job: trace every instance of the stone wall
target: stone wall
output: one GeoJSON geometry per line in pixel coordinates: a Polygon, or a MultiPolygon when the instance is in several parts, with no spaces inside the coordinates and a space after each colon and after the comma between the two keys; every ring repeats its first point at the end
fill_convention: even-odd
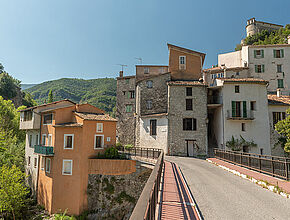
{"type": "Polygon", "coordinates": [[[89,175],[87,192],[88,196],[88,210],[90,214],[88,215],[88,219],[129,219],[131,214],[140,195],[150,175],[152,170],[144,167],[137,163],[137,168],[136,172],[126,175],[109,175],[91,174],[89,175]]]}
{"type": "Polygon", "coordinates": [[[187,149],[186,140],[195,140],[199,148],[195,148],[194,156],[203,155],[207,154],[207,125],[206,121],[207,117],[207,91],[205,86],[179,86],[169,85],[169,110],[168,119],[169,123],[168,132],[168,151],[169,155],[176,155],[187,156],[187,149]],[[183,118],[195,118],[197,121],[197,131],[183,131],[183,118]],[[193,110],[186,111],[186,98],[193,98],[193,110]],[[186,96],[186,87],[192,87],[192,96],[186,96]]]}
{"type": "Polygon", "coordinates": [[[134,115],[136,107],[135,106],[135,98],[128,98],[128,92],[131,91],[135,91],[135,76],[131,76],[129,77],[121,77],[117,78],[117,91],[116,112],[116,117],[118,121],[117,124],[117,131],[118,141],[123,144],[134,144],[135,142],[135,120],[134,115]],[[132,105],[132,112],[126,112],[126,105],[132,105]]]}

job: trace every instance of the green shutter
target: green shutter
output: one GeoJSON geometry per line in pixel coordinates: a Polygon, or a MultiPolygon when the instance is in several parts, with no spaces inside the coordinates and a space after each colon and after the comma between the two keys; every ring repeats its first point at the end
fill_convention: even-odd
{"type": "Polygon", "coordinates": [[[276,50],[275,49],[273,50],[274,58],[276,58],[276,50]]]}
{"type": "Polygon", "coordinates": [[[256,54],[256,50],[254,50],[254,58],[256,58],[257,52],[256,54]]]}
{"type": "Polygon", "coordinates": [[[255,72],[258,73],[258,65],[255,65],[255,72]]]}
{"type": "Polygon", "coordinates": [[[247,118],[247,108],[246,101],[243,101],[243,117],[246,118],[247,118]]]}
{"type": "Polygon", "coordinates": [[[127,98],[130,99],[130,92],[128,90],[127,94],[127,98]]]}
{"type": "Polygon", "coordinates": [[[283,79],[278,79],[278,88],[284,88],[284,86],[283,79]]]}
{"type": "Polygon", "coordinates": [[[264,58],[264,50],[261,50],[261,57],[264,58]]]}
{"type": "Polygon", "coordinates": [[[236,108],[235,101],[232,101],[232,117],[235,117],[236,115],[236,108]]]}
{"type": "Polygon", "coordinates": [[[284,58],[284,49],[281,49],[281,58],[284,58]]]}
{"type": "Polygon", "coordinates": [[[262,64],[262,68],[261,72],[264,72],[265,70],[265,66],[266,65],[262,64]]]}

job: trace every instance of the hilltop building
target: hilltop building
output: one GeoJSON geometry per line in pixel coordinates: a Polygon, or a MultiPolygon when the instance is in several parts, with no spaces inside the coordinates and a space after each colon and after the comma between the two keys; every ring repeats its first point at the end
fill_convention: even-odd
{"type": "Polygon", "coordinates": [[[38,203],[45,207],[51,214],[60,211],[68,210],[70,214],[78,215],[87,209],[87,195],[88,175],[91,174],[89,167],[91,158],[104,151],[105,147],[115,146],[116,140],[116,120],[105,113],[101,110],[89,104],[77,104],[69,100],[64,100],[55,102],[25,109],[20,111],[20,129],[26,130],[26,142],[25,153],[26,163],[25,168],[26,172],[29,176],[29,183],[35,196],[37,196],[38,203]]]}
{"type": "Polygon", "coordinates": [[[261,30],[275,31],[281,29],[279,28],[283,28],[283,25],[280,25],[266,22],[258,21],[254,18],[252,18],[247,21],[246,32],[247,32],[247,36],[251,36],[257,33],[263,31],[261,30]]]}

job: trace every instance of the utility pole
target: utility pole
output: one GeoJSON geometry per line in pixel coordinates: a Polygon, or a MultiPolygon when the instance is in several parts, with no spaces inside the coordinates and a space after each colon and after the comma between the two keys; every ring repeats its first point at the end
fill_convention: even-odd
{"type": "Polygon", "coordinates": [[[115,64],[121,66],[122,71],[123,73],[124,67],[127,67],[127,65],[123,64],[115,64]]]}

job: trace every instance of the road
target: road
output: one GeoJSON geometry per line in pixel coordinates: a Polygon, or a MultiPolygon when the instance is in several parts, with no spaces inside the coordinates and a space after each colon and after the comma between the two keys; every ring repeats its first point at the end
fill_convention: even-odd
{"type": "Polygon", "coordinates": [[[202,215],[205,220],[242,220],[261,219],[266,220],[270,219],[285,220],[290,219],[290,200],[263,188],[251,182],[224,170],[204,160],[194,158],[165,156],[165,159],[169,161],[174,162],[180,167],[183,173],[194,198],[202,215]]]}

